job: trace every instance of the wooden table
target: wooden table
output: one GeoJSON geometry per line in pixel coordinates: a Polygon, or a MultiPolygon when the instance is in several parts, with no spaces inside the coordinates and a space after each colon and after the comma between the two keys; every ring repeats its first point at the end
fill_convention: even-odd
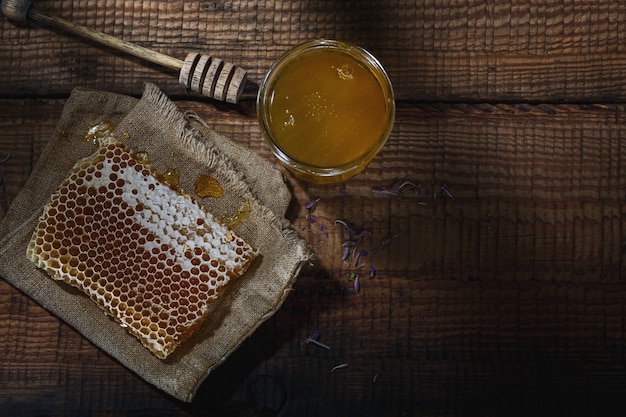
{"type": "Polygon", "coordinates": [[[286,174],[296,202],[288,215],[298,232],[316,249],[317,261],[302,272],[284,306],[205,381],[193,404],[180,403],[146,383],[5,281],[0,279],[0,414],[15,416],[119,416],[260,415],[263,408],[281,416],[602,415],[626,406],[626,307],[626,228],[622,225],[626,212],[626,47],[622,38],[626,25],[626,9],[619,2],[582,0],[575,2],[415,1],[275,2],[233,1],[35,1],[36,8],[181,59],[191,50],[212,53],[248,69],[251,83],[239,105],[219,103],[187,94],[172,72],[34,23],[16,24],[0,18],[0,158],[11,155],[0,167],[0,220],[4,217],[55,128],[70,90],[80,86],[139,96],[144,82],[154,82],[185,110],[193,110],[218,131],[272,161],[255,119],[254,89],[277,56],[299,42],[320,37],[340,39],[364,46],[378,57],[390,74],[397,96],[397,119],[391,139],[365,173],[340,186],[305,185],[286,174]],[[333,224],[337,218],[371,234],[370,253],[356,264],[341,262],[341,228],[333,224]],[[407,181],[419,186],[419,194],[396,196],[373,192],[407,181]],[[329,350],[304,341],[317,331],[329,350]],[[304,203],[319,198],[311,223],[304,203]],[[359,275],[361,291],[354,295],[352,276],[359,275]],[[330,372],[335,365],[344,363],[350,366],[330,372]]]}

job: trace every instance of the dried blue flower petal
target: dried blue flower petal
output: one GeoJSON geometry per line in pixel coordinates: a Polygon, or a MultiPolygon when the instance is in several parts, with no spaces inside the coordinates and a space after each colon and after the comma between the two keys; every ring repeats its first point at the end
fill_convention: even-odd
{"type": "Polygon", "coordinates": [[[403,196],[406,194],[410,194],[417,195],[421,194],[421,185],[413,183],[409,181],[405,181],[401,183],[395,183],[390,187],[386,189],[373,189],[372,192],[376,194],[384,194],[396,196],[403,196]]]}
{"type": "Polygon", "coordinates": [[[400,232],[397,233],[390,237],[382,240],[381,243],[381,248],[385,248],[390,245],[392,241],[396,239],[400,234],[400,232]]]}
{"type": "Polygon", "coordinates": [[[349,365],[347,363],[343,363],[335,366],[331,369],[331,373],[339,369],[343,369],[348,367],[349,365]]]}
{"type": "Polygon", "coordinates": [[[317,330],[313,333],[314,334],[306,338],[305,343],[307,344],[311,343],[319,347],[329,350],[331,349],[329,346],[319,341],[320,334],[317,330]]]}
{"type": "Polygon", "coordinates": [[[369,276],[370,278],[374,278],[376,275],[376,270],[374,266],[370,266],[370,271],[369,276]]]}
{"type": "Polygon", "coordinates": [[[331,350],[330,346],[327,345],[323,343],[316,340],[311,340],[307,340],[311,343],[315,344],[315,345],[327,350],[331,350]]]}
{"type": "Polygon", "coordinates": [[[419,185],[417,185],[411,182],[407,181],[404,181],[406,182],[392,184],[392,186],[386,189],[375,189],[371,190],[376,194],[383,194],[398,195],[403,188],[408,186],[416,188],[419,188],[419,185]]]}
{"type": "Polygon", "coordinates": [[[331,349],[329,346],[319,341],[320,335],[320,333],[317,329],[311,336],[307,337],[303,345],[311,343],[319,347],[329,350],[331,349]]]}
{"type": "Polygon", "coordinates": [[[354,233],[353,229],[344,221],[340,219],[336,219],[333,223],[335,225],[339,225],[343,226],[344,230],[344,233],[347,233],[348,237],[350,237],[350,235],[354,233]]]}
{"type": "MultiPolygon", "coordinates": [[[[418,197],[422,196],[422,191],[421,184],[416,184],[409,181],[406,181],[397,183],[386,189],[372,189],[373,194],[383,194],[397,196],[401,198],[410,197],[418,197]]],[[[424,197],[431,197],[435,199],[442,195],[446,196],[453,200],[455,200],[454,196],[450,192],[447,184],[437,187],[434,180],[432,183],[432,189],[427,187],[424,191],[424,197]]]]}
{"type": "Polygon", "coordinates": [[[368,255],[368,251],[366,250],[361,250],[355,255],[357,256],[353,256],[354,260],[354,266],[357,266],[359,261],[362,256],[366,256],[368,255]]]}
{"type": "Polygon", "coordinates": [[[317,219],[312,213],[320,200],[318,197],[317,199],[313,200],[305,201],[304,206],[307,211],[305,217],[307,220],[309,225],[307,229],[310,233],[311,229],[310,225],[319,221],[317,219]]]}
{"type": "Polygon", "coordinates": [[[445,184],[441,186],[441,189],[442,193],[446,195],[453,200],[455,200],[455,199],[449,191],[448,188],[447,184],[445,184]]]}
{"type": "Polygon", "coordinates": [[[365,235],[370,236],[370,237],[373,236],[372,232],[366,230],[362,231],[359,235],[361,237],[365,235]]]}
{"type": "Polygon", "coordinates": [[[308,210],[310,210],[314,208],[320,200],[319,197],[318,199],[306,201],[304,204],[304,208],[308,210]]]}
{"type": "Polygon", "coordinates": [[[368,251],[360,249],[364,236],[374,236],[369,230],[363,230],[358,233],[344,221],[337,218],[334,222],[335,225],[339,225],[343,227],[343,241],[342,246],[343,250],[342,255],[342,261],[349,263],[350,258],[352,259],[354,267],[359,264],[359,258],[368,254],[368,251]],[[351,247],[351,251],[347,250],[351,247]]]}
{"type": "Polygon", "coordinates": [[[359,278],[357,275],[354,280],[354,290],[355,294],[358,294],[360,290],[360,283],[359,278]]]}

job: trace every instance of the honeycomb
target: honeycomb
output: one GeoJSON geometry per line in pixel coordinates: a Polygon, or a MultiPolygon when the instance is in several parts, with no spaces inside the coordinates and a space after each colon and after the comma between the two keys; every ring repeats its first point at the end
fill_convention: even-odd
{"type": "Polygon", "coordinates": [[[66,178],[51,196],[35,229],[27,250],[28,258],[55,279],[79,288],[159,358],[164,359],[197,329],[206,317],[209,305],[229,281],[243,275],[258,252],[227,227],[220,223],[184,192],[159,180],[152,167],[120,143],[113,134],[104,134],[99,140],[99,149],[90,156],[77,162],[66,178]]]}

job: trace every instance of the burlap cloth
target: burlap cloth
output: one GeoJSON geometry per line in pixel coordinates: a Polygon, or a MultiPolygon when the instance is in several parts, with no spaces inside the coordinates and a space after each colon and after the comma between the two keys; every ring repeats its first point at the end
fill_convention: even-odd
{"type": "Polygon", "coordinates": [[[0,276],[76,329],[92,342],[150,383],[181,400],[191,402],[199,386],[212,370],[219,365],[264,321],[273,315],[284,301],[301,267],[311,256],[310,250],[291,228],[284,216],[291,197],[280,173],[268,162],[211,130],[195,116],[181,112],[155,85],[147,84],[141,99],[106,92],[78,89],[73,91],[66,105],[57,129],[42,154],[30,178],[12,205],[0,227],[0,276]],[[26,247],[43,207],[51,194],[77,160],[95,151],[94,145],[83,140],[86,130],[105,119],[117,125],[116,134],[136,152],[146,152],[152,164],[161,172],[173,166],[180,172],[180,186],[193,195],[193,184],[199,173],[205,173],[219,180],[226,192],[223,198],[205,198],[199,201],[216,216],[233,216],[243,201],[250,202],[251,212],[236,231],[261,252],[260,256],[244,276],[228,288],[220,299],[211,305],[211,312],[203,328],[165,360],[158,359],[114,321],[103,313],[87,296],[61,282],[53,281],[26,258],[26,247]]]}

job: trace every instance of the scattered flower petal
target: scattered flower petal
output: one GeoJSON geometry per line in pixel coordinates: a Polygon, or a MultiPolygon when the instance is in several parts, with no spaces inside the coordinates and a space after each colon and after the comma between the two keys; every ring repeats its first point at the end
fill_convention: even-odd
{"type": "Polygon", "coordinates": [[[311,343],[327,350],[331,350],[331,348],[327,345],[323,343],[311,338],[307,338],[306,341],[307,343],[311,343]]]}
{"type": "Polygon", "coordinates": [[[350,252],[348,247],[344,246],[342,258],[342,261],[346,262],[350,255],[350,252]]]}
{"type": "Polygon", "coordinates": [[[446,195],[453,200],[455,200],[455,199],[449,191],[448,188],[447,184],[445,184],[441,186],[441,189],[442,193],[446,195]]]}
{"type": "MultiPolygon", "coordinates": [[[[422,196],[422,191],[421,184],[416,184],[410,181],[405,181],[403,182],[394,184],[390,187],[386,189],[373,189],[372,192],[376,194],[388,195],[397,196],[401,198],[408,197],[417,197],[422,196]]],[[[430,196],[430,190],[427,189],[425,194],[430,196]]]]}
{"type": "Polygon", "coordinates": [[[355,233],[353,229],[344,221],[340,219],[336,219],[333,223],[335,225],[339,225],[343,226],[344,240],[348,239],[355,233]]]}
{"type": "Polygon", "coordinates": [[[316,330],[313,334],[306,339],[305,342],[307,344],[311,343],[319,347],[329,350],[331,349],[329,346],[321,342],[319,342],[320,335],[319,331],[316,330]]]}
{"type": "Polygon", "coordinates": [[[320,200],[319,197],[318,199],[306,201],[304,204],[305,209],[310,210],[312,210],[317,204],[320,200]]]}
{"type": "Polygon", "coordinates": [[[369,275],[370,279],[374,278],[376,275],[376,270],[374,266],[370,266],[370,271],[369,275]]]}
{"type": "Polygon", "coordinates": [[[382,240],[381,243],[381,248],[385,248],[391,244],[393,240],[395,240],[400,234],[400,232],[397,233],[390,237],[382,240]]]}
{"type": "Polygon", "coordinates": [[[360,283],[359,278],[357,275],[354,280],[354,288],[355,294],[358,294],[360,290],[360,283]]]}
{"type": "Polygon", "coordinates": [[[304,202],[304,208],[306,209],[306,213],[305,217],[308,222],[308,227],[302,229],[305,230],[312,231],[311,224],[320,223],[319,229],[322,233],[325,238],[329,237],[328,229],[325,225],[319,222],[317,217],[313,215],[315,209],[321,198],[316,198],[318,199],[310,200],[304,202]]]}
{"type": "Polygon", "coordinates": [[[339,369],[343,369],[348,367],[349,365],[347,363],[343,363],[335,366],[331,369],[331,373],[339,369]]]}
{"type": "Polygon", "coordinates": [[[376,194],[385,194],[397,196],[401,195],[404,192],[408,190],[410,192],[419,194],[421,186],[413,183],[409,181],[404,181],[406,182],[392,184],[394,185],[386,189],[373,189],[372,192],[376,194]]]}
{"type": "Polygon", "coordinates": [[[354,261],[354,266],[357,266],[359,263],[359,259],[363,256],[367,256],[368,252],[369,251],[364,250],[360,250],[356,255],[353,255],[354,261]]]}

